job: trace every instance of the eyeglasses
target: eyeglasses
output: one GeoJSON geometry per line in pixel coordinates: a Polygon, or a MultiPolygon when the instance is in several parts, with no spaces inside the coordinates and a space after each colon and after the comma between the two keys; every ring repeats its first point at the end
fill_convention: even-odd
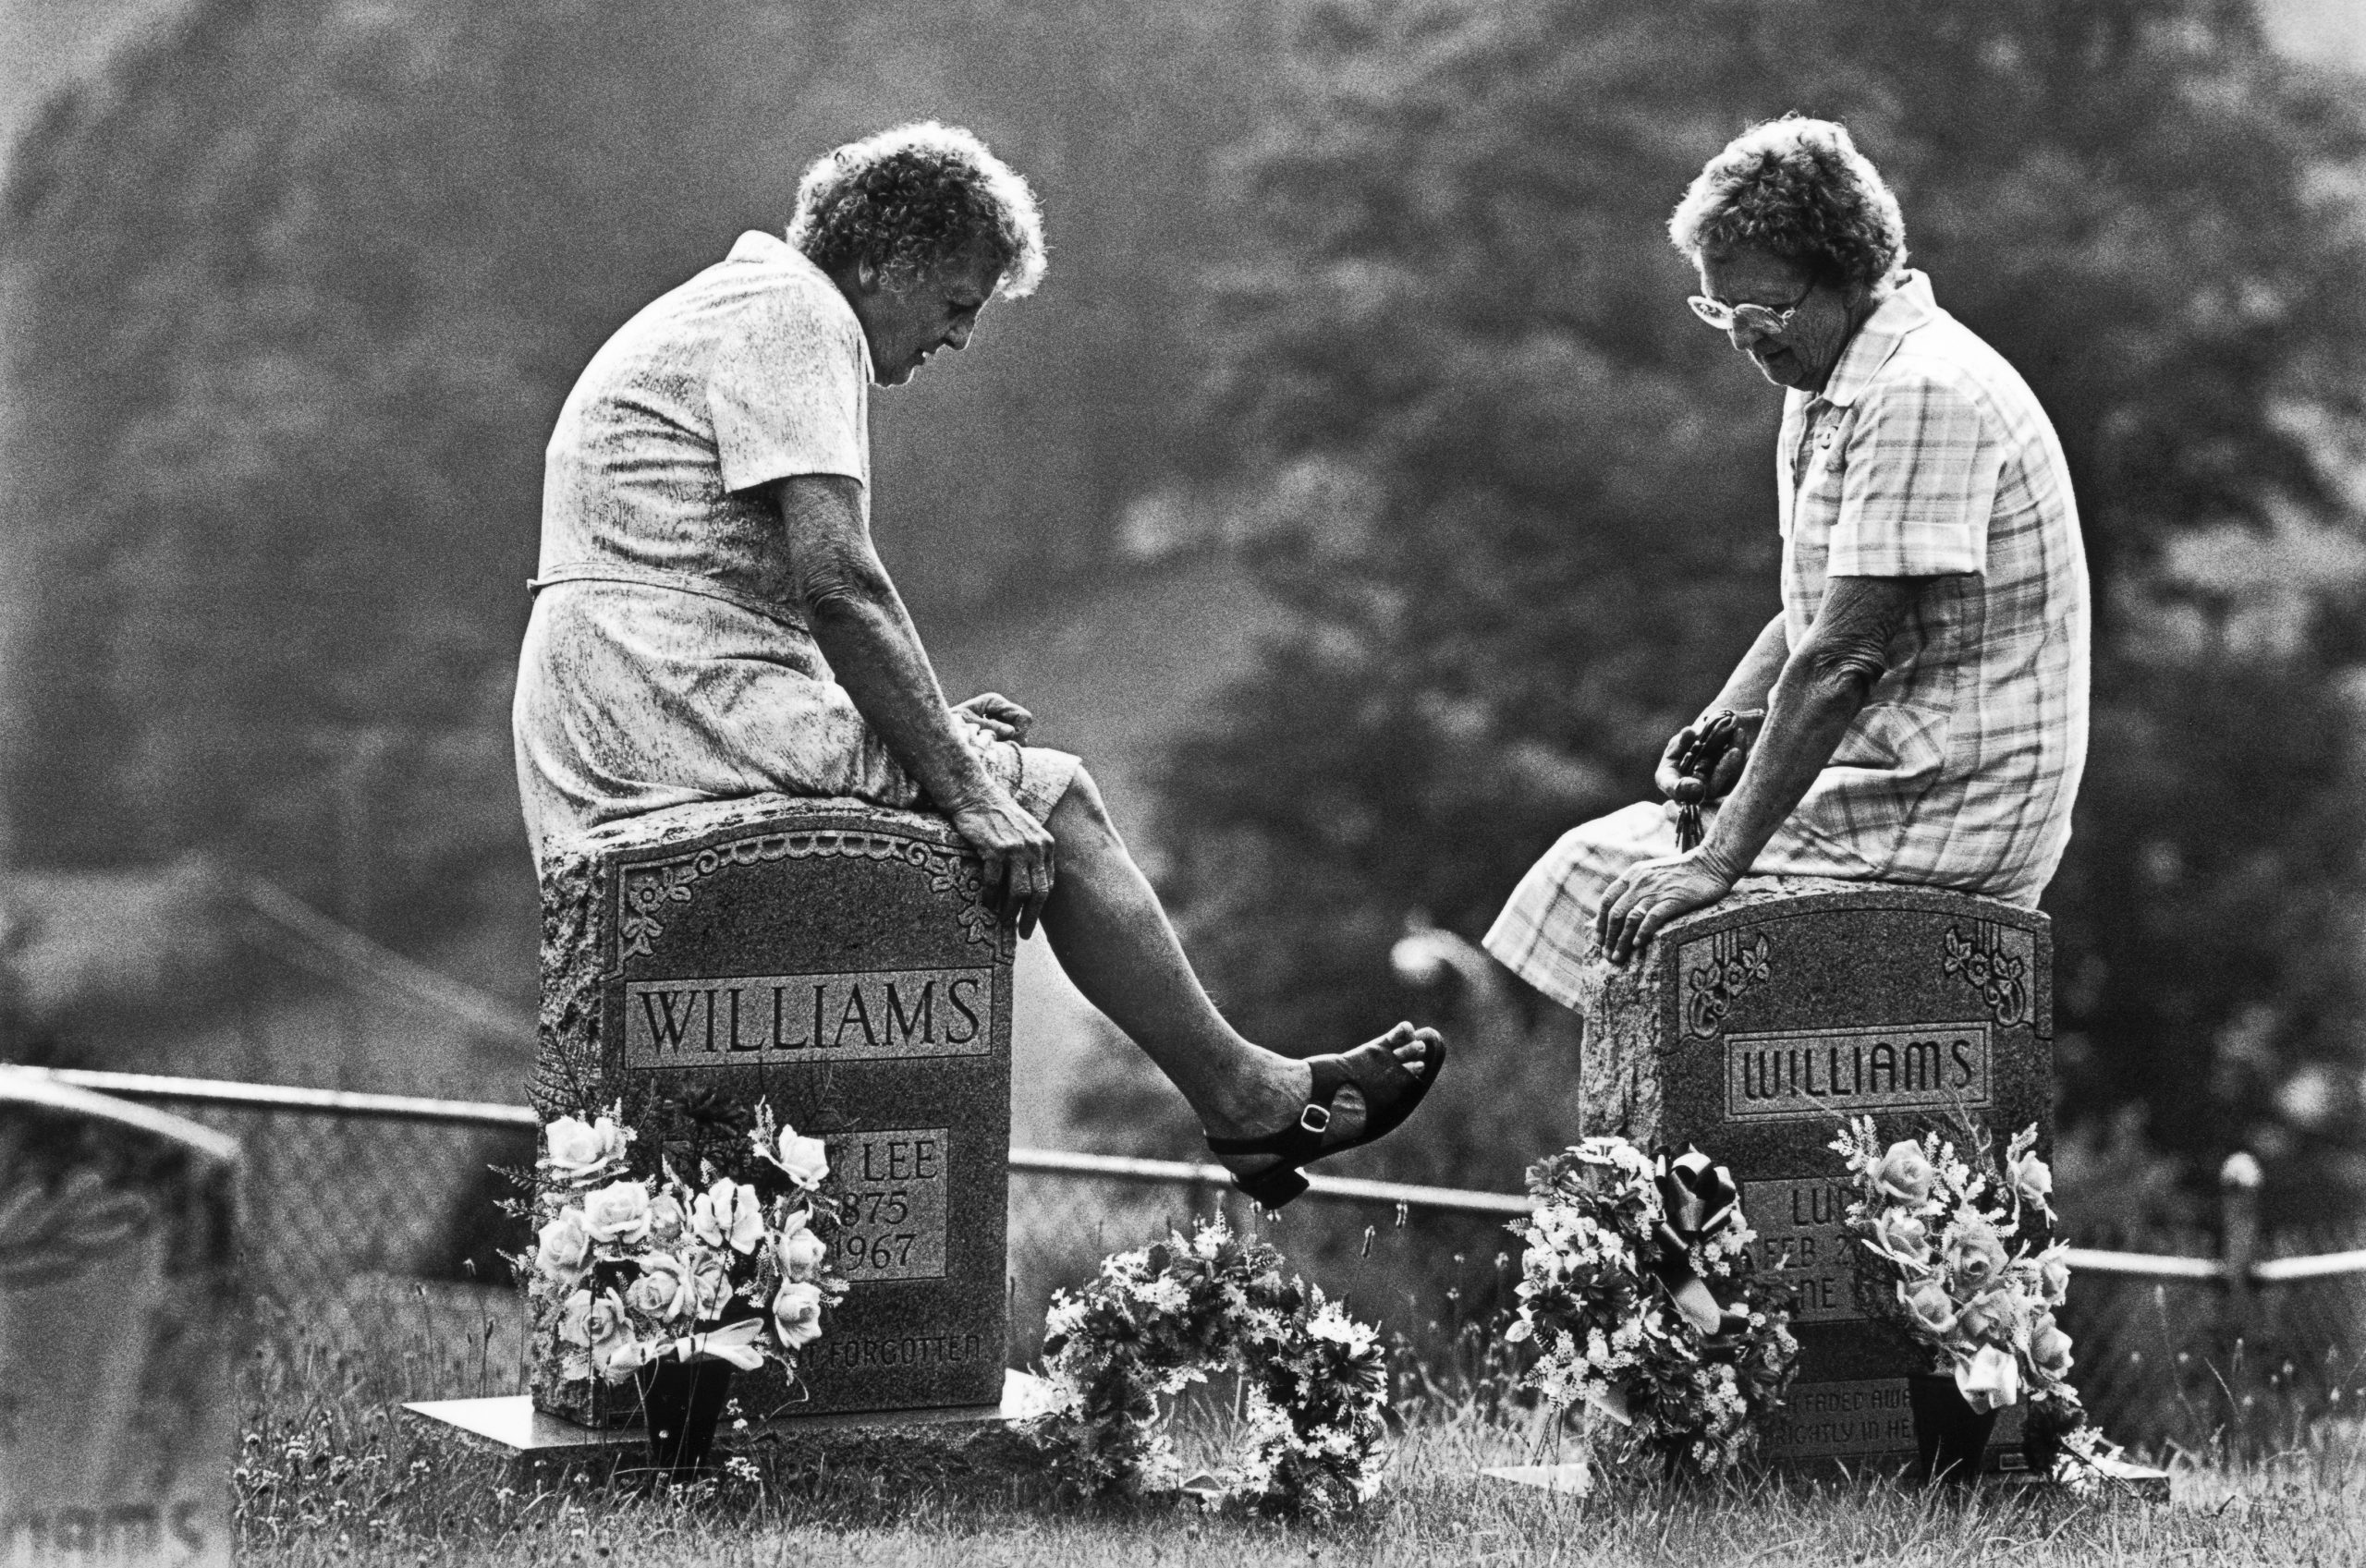
{"type": "Polygon", "coordinates": [[[1811,281],[1789,305],[1779,309],[1753,303],[1730,304],[1703,294],[1688,297],[1688,304],[1698,318],[1715,330],[1727,333],[1739,324],[1766,336],[1780,336],[1815,286],[1811,281]]]}

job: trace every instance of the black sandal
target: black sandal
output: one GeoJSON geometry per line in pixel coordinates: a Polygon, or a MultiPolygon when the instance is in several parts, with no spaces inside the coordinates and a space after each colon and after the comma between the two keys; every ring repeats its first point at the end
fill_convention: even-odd
{"type": "Polygon", "coordinates": [[[1207,1138],[1207,1148],[1217,1156],[1274,1155],[1277,1162],[1250,1175],[1233,1174],[1231,1185],[1267,1210],[1277,1210],[1309,1189],[1299,1166],[1374,1142],[1401,1125],[1417,1109],[1445,1064],[1446,1051],[1443,1036],[1425,1041],[1422,1072],[1412,1076],[1389,1053],[1384,1065],[1364,1076],[1350,1063],[1353,1052],[1326,1054],[1308,1059],[1311,1078],[1309,1098],[1296,1123],[1274,1133],[1242,1138],[1207,1138]],[[1352,1086],[1363,1092],[1366,1124],[1356,1136],[1329,1146],[1323,1141],[1332,1119],[1331,1102],[1342,1089],[1352,1086]],[[1391,1076],[1408,1080],[1391,1093],[1391,1076]]]}

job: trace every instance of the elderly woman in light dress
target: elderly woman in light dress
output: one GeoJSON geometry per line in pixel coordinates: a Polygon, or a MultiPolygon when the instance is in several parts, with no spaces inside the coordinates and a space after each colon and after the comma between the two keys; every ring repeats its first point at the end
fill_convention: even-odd
{"type": "Polygon", "coordinates": [[[1666,922],[1723,899],[1746,874],[1801,874],[1949,888],[2032,906],[2062,858],[2085,755],[2088,722],[2090,593],[2071,483],[2053,426],[2018,372],[1937,303],[1930,278],[1909,268],[1899,203],[1840,126],[1789,116],[1751,128],[1708,163],[1674,213],[1670,237],[1699,272],[1691,309],[1786,395],[1774,464],[1782,547],[1779,606],[1718,694],[1669,742],[1655,781],[1665,801],[1640,803],[1570,830],[1524,878],[1485,939],[1489,952],[1550,997],[1583,1012],[1609,965],[1628,962],[1666,922]],[[1682,847],[1674,822],[1685,805],[1699,810],[1706,838],[1682,847]],[[1701,757],[1707,735],[1726,744],[1701,757]]]}
{"type": "Polygon", "coordinates": [[[1026,744],[1032,716],[994,693],[950,705],[871,538],[868,386],[905,384],[937,353],[963,350],[990,303],[1030,294],[1046,270],[1039,207],[1024,180],[966,131],[923,123],[838,148],[805,173],[785,234],[744,233],[724,259],[642,309],[597,351],[565,403],[547,450],[540,565],[512,714],[519,784],[535,853],[603,823],[679,804],[776,792],[942,812],[984,863],[988,898],[1027,935],[1040,918],[1053,951],[1080,991],[1148,1053],[1189,1101],[1242,1191],[1274,1208],[1305,1189],[1299,1166],[1382,1136],[1411,1113],[1445,1063],[1445,1041],[1407,1023],[1351,1051],[1299,1058],[1246,1041],[1212,1005],[1079,758],[1026,744]]]}

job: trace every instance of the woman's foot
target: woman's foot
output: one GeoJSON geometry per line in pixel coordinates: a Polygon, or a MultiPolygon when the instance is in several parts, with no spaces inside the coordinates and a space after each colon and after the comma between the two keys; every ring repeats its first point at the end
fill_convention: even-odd
{"type": "Polygon", "coordinates": [[[1338,1056],[1300,1061],[1263,1052],[1262,1081],[1243,1088],[1228,1115],[1210,1115],[1205,1121],[1211,1149],[1234,1174],[1242,1190],[1275,1208],[1304,1186],[1293,1173],[1298,1166],[1376,1138],[1401,1123],[1425,1092],[1445,1055],[1445,1041],[1436,1030],[1401,1022],[1385,1035],[1338,1056]]]}

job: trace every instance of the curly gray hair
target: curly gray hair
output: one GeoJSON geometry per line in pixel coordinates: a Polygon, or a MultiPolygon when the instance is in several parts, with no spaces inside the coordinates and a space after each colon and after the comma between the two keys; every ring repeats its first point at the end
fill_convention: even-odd
{"type": "Polygon", "coordinates": [[[1902,213],[1887,184],[1838,123],[1791,115],[1751,127],[1707,163],[1675,210],[1668,225],[1671,241],[1692,261],[1749,247],[1807,264],[1823,278],[1869,289],[1889,280],[1905,266],[1907,256],[1902,213]]]}
{"type": "Polygon", "coordinates": [[[801,178],[787,237],[818,265],[831,272],[865,260],[890,277],[909,278],[982,246],[994,255],[1000,268],[996,297],[1017,299],[1033,292],[1046,267],[1041,212],[1029,184],[968,130],[931,121],[900,126],[838,148],[811,164],[801,178]]]}

